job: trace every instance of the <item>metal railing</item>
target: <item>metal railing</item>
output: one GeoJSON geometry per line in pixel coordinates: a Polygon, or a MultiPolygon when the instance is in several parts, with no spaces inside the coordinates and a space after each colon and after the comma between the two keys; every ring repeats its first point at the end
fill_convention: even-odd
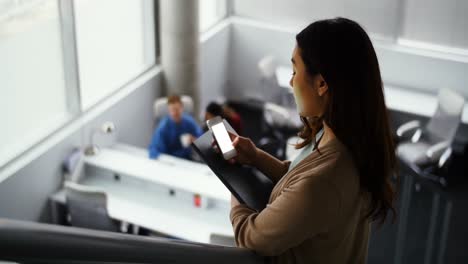
{"type": "Polygon", "coordinates": [[[254,264],[265,263],[265,259],[248,250],[232,247],[227,247],[182,241],[173,239],[146,237],[85,229],[13,220],[0,219],[0,261],[10,261],[22,263],[175,263],[221,263],[225,264],[236,263],[254,264]]]}

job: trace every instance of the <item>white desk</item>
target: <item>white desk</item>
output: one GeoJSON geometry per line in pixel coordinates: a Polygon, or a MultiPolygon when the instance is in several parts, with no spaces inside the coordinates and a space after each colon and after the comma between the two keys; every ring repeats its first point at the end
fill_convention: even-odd
{"type": "MultiPolygon", "coordinates": [[[[437,106],[437,96],[428,94],[421,92],[399,88],[386,85],[384,87],[385,98],[386,104],[389,109],[428,117],[432,117],[436,110],[437,106]]],[[[289,82],[291,77],[292,70],[291,67],[281,66],[276,69],[276,76],[279,86],[285,88],[290,88],[289,82]]],[[[468,125],[468,104],[465,104],[464,110],[462,116],[462,122],[468,125]]]]}
{"type": "Polygon", "coordinates": [[[139,156],[116,149],[105,148],[101,150],[98,155],[85,158],[85,165],[91,165],[117,173],[129,175],[139,179],[180,189],[217,199],[229,202],[231,196],[229,191],[207,166],[173,157],[162,157],[162,160],[152,160],[148,158],[139,156]]]}
{"type": "MultiPolygon", "coordinates": [[[[204,243],[210,243],[212,235],[220,235],[226,237],[233,237],[233,232],[229,217],[229,209],[230,194],[227,189],[206,165],[164,155],[159,160],[150,160],[147,156],[146,150],[126,145],[118,145],[113,148],[102,149],[98,155],[85,158],[85,166],[92,166],[99,169],[92,175],[84,175],[79,183],[88,186],[104,191],[108,196],[107,210],[111,218],[184,239],[204,243]],[[193,205],[193,193],[214,199],[209,208],[198,208],[193,205]],[[177,189],[175,197],[168,194],[167,188],[177,189]],[[115,172],[122,176],[117,182],[113,176],[115,172]]],[[[50,197],[54,203],[65,204],[65,190],[61,190],[50,197]]]]}
{"type": "MultiPolygon", "coordinates": [[[[211,235],[234,236],[229,217],[229,207],[206,208],[208,209],[197,208],[186,202],[183,202],[179,199],[170,197],[165,193],[157,193],[150,189],[143,186],[136,187],[113,182],[97,177],[90,177],[79,183],[99,189],[105,192],[108,198],[107,207],[109,216],[113,219],[125,222],[187,240],[202,243],[210,243],[211,235]]],[[[65,204],[65,191],[61,190],[54,194],[51,199],[58,203],[65,204]]]]}
{"type": "MultiPolygon", "coordinates": [[[[171,165],[177,165],[177,167],[182,168],[189,170],[199,171],[204,174],[209,174],[215,176],[211,169],[207,165],[180,158],[165,154],[160,154],[156,161],[165,163],[171,165]]],[[[112,147],[113,150],[118,150],[135,156],[144,158],[148,158],[148,150],[130,145],[120,143],[113,146],[112,147]]]]}

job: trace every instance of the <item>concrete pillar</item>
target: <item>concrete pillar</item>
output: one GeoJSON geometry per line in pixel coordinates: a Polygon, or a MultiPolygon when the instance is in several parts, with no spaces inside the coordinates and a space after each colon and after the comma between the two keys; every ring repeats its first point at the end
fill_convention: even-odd
{"type": "Polygon", "coordinates": [[[168,95],[175,94],[183,94],[190,95],[194,101],[194,117],[198,118],[200,108],[199,104],[200,100],[199,83],[199,60],[198,56],[199,44],[198,0],[160,0],[160,15],[161,19],[160,23],[161,62],[163,69],[163,83],[165,91],[168,95]]]}

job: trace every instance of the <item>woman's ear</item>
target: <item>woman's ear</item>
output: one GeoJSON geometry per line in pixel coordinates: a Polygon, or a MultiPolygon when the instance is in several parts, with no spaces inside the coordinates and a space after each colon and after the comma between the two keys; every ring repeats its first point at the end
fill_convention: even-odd
{"type": "Polygon", "coordinates": [[[328,90],[328,86],[327,82],[326,82],[321,74],[318,74],[316,79],[316,83],[318,88],[317,91],[319,96],[321,96],[325,95],[328,90]]]}

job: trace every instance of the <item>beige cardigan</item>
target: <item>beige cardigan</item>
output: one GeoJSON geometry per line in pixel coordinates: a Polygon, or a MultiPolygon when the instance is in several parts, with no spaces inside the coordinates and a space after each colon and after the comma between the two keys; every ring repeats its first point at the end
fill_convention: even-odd
{"type": "MultiPolygon", "coordinates": [[[[368,240],[370,232],[370,222],[365,217],[369,201],[366,193],[360,191],[359,176],[351,157],[345,146],[337,139],[333,139],[305,158],[294,168],[280,179],[271,179],[277,183],[271,194],[267,207],[259,213],[243,205],[238,205],[232,208],[230,216],[234,230],[236,242],[239,247],[251,249],[264,256],[272,256],[272,263],[365,263],[367,258],[368,240]]],[[[287,171],[290,162],[285,160],[284,165],[287,171]]]]}

